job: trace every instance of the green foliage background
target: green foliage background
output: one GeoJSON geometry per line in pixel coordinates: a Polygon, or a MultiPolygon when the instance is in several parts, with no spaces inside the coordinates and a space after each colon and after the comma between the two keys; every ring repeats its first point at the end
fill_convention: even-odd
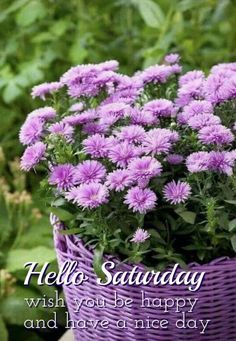
{"type": "MultiPolygon", "coordinates": [[[[5,157],[0,155],[0,177],[4,177],[9,187],[8,192],[20,194],[23,190],[32,191],[33,206],[45,211],[43,203],[36,191],[38,182],[31,176],[19,187],[20,174],[9,168],[9,161],[20,154],[22,150],[18,140],[18,131],[26,115],[36,107],[43,104],[38,101],[31,101],[30,90],[32,86],[41,82],[55,80],[70,66],[82,63],[103,61],[109,59],[117,59],[121,65],[121,71],[130,74],[136,70],[160,61],[167,52],[176,52],[181,53],[184,69],[200,68],[206,71],[215,63],[232,61],[236,60],[236,31],[235,27],[236,17],[236,0],[230,0],[65,0],[0,0],[0,110],[1,114],[0,135],[0,144],[4,151],[5,157]]],[[[18,265],[24,262],[25,255],[29,255],[29,249],[34,248],[35,253],[43,247],[50,249],[52,241],[51,231],[46,218],[29,222],[27,209],[20,215],[24,233],[19,235],[16,244],[12,234],[17,233],[19,221],[13,221],[12,216],[16,215],[16,207],[5,203],[5,185],[0,181],[0,214],[1,226],[0,235],[4,242],[1,246],[0,265],[16,279],[15,288],[7,297],[0,297],[0,340],[47,340],[46,334],[38,335],[31,333],[26,334],[20,327],[23,323],[20,319],[25,309],[21,302],[24,295],[22,284],[22,273],[13,260],[18,258],[18,265]],[[7,307],[18,307],[17,314],[14,308],[7,310],[7,307]],[[12,232],[6,233],[6,226],[12,232]]],[[[4,277],[0,284],[11,286],[4,277]]],[[[35,296],[36,287],[28,289],[35,296]]],[[[49,251],[49,260],[52,260],[52,255],[49,251]]]]}

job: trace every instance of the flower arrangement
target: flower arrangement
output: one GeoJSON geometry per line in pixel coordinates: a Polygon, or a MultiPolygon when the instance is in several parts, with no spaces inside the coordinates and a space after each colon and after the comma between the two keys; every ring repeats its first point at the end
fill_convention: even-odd
{"type": "Polygon", "coordinates": [[[234,172],[236,160],[235,138],[236,122],[236,63],[220,64],[212,67],[208,76],[198,69],[182,74],[179,54],[166,55],[163,65],[155,65],[129,76],[118,73],[118,62],[112,61],[101,63],[75,66],[64,73],[58,82],[46,83],[34,87],[31,95],[48,102],[47,106],[35,110],[29,114],[20,131],[20,142],[27,147],[21,159],[21,168],[26,171],[33,169],[39,164],[47,170],[47,177],[42,182],[43,189],[50,199],[51,210],[65,225],[64,233],[78,235],[86,245],[96,248],[100,255],[104,253],[118,256],[121,260],[144,264],[156,268],[163,268],[168,264],[177,262],[182,265],[192,261],[203,263],[222,256],[234,257],[236,250],[236,178],[234,172]]]}

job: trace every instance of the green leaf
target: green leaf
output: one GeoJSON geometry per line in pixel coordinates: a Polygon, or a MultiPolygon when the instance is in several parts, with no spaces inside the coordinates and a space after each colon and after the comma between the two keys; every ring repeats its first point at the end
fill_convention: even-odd
{"type": "Polygon", "coordinates": [[[229,231],[231,231],[236,228],[236,218],[232,220],[229,222],[228,228],[229,226],[229,231]]]}
{"type": "Polygon", "coordinates": [[[38,319],[42,319],[46,320],[52,316],[52,312],[48,310],[38,307],[33,307],[29,308],[26,303],[25,298],[40,298],[39,293],[28,288],[21,287],[17,287],[16,291],[11,295],[2,300],[0,306],[0,311],[4,319],[7,323],[22,326],[27,319],[31,319],[33,320],[38,319]]]}
{"type": "Polygon", "coordinates": [[[231,243],[234,251],[236,254],[236,234],[234,234],[231,238],[231,243]]]}
{"type": "Polygon", "coordinates": [[[54,249],[50,249],[46,247],[42,246],[38,246],[32,249],[20,249],[12,250],[8,253],[6,263],[6,268],[7,268],[9,272],[13,272],[24,269],[24,264],[31,261],[36,262],[40,265],[42,265],[46,262],[51,262],[55,260],[56,256],[54,249]]]}
{"type": "Polygon", "coordinates": [[[103,260],[103,255],[104,249],[103,247],[99,247],[94,250],[93,265],[94,270],[97,275],[101,280],[105,280],[106,277],[105,276],[102,270],[103,260]]]}
{"type": "Polygon", "coordinates": [[[77,234],[81,232],[81,229],[79,228],[69,228],[71,229],[63,230],[59,230],[60,234],[65,235],[72,235],[77,234]]]}
{"type": "Polygon", "coordinates": [[[3,341],[8,341],[8,332],[5,324],[3,319],[1,315],[0,316],[0,340],[3,341]]]}
{"type": "Polygon", "coordinates": [[[184,221],[190,224],[194,224],[195,222],[196,217],[196,213],[189,211],[185,211],[181,212],[175,211],[184,221]]]}
{"type": "Polygon", "coordinates": [[[9,81],[3,92],[3,98],[6,103],[9,103],[16,99],[22,92],[22,91],[15,80],[10,80],[12,81],[9,81]]]}
{"type": "Polygon", "coordinates": [[[9,15],[10,14],[15,11],[17,10],[28,2],[30,1],[28,0],[16,0],[18,1],[14,1],[6,10],[2,11],[1,10],[0,19],[0,23],[6,19],[9,15]]]}
{"type": "Polygon", "coordinates": [[[12,228],[10,221],[6,204],[4,199],[1,194],[0,197],[0,245],[5,242],[8,238],[12,228]]]}
{"type": "Polygon", "coordinates": [[[74,217],[71,213],[63,209],[56,207],[51,207],[50,209],[51,213],[55,214],[59,219],[59,220],[64,221],[72,220],[74,217]]]}
{"type": "Polygon", "coordinates": [[[28,26],[32,24],[38,19],[42,19],[47,13],[47,11],[45,7],[41,1],[39,0],[31,0],[30,2],[23,7],[21,9],[17,14],[16,17],[16,21],[19,26],[28,26]]]}
{"type": "Polygon", "coordinates": [[[226,202],[233,205],[236,205],[236,200],[223,200],[226,202]]]}
{"type": "Polygon", "coordinates": [[[140,14],[147,25],[154,28],[158,28],[162,26],[160,25],[163,25],[165,19],[164,14],[159,4],[151,0],[139,0],[134,2],[138,5],[138,7],[140,14]]]}

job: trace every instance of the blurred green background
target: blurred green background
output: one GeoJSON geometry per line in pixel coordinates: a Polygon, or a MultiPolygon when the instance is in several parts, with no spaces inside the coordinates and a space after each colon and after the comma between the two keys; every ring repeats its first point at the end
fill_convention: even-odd
{"type": "MultiPolygon", "coordinates": [[[[236,0],[230,0],[65,0],[0,0],[0,110],[1,114],[0,135],[0,340],[27,341],[57,340],[62,328],[57,333],[47,330],[41,332],[25,331],[22,325],[25,318],[39,318],[50,319],[52,312],[38,309],[27,309],[23,297],[39,297],[43,295],[53,298],[54,288],[40,288],[32,283],[31,288],[23,288],[24,273],[22,263],[32,260],[41,262],[48,261],[55,263],[55,256],[52,246],[52,230],[49,225],[45,204],[38,191],[38,180],[31,175],[27,177],[19,171],[19,163],[17,157],[23,152],[18,140],[19,128],[27,114],[35,108],[44,105],[39,101],[32,101],[30,95],[31,86],[41,82],[57,80],[60,75],[71,66],[82,63],[103,61],[109,59],[117,59],[121,65],[121,71],[130,74],[137,70],[161,61],[164,55],[170,52],[180,52],[184,69],[200,68],[207,71],[214,63],[236,61],[236,0]]],[[[59,313],[61,326],[63,326],[63,309],[59,313]]]]}

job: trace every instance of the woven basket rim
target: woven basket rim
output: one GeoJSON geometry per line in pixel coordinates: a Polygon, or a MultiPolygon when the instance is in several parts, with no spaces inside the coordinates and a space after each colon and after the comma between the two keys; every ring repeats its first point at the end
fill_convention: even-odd
{"type": "MultiPolygon", "coordinates": [[[[51,224],[53,227],[55,233],[59,233],[61,237],[66,239],[68,243],[73,247],[74,251],[86,253],[93,259],[94,247],[90,245],[85,245],[84,241],[76,235],[66,235],[60,234],[60,230],[65,229],[65,226],[55,216],[51,215],[50,218],[51,224]]],[[[231,258],[228,256],[223,256],[216,258],[209,262],[201,264],[197,262],[192,262],[187,264],[189,269],[199,269],[202,271],[210,271],[218,269],[222,267],[224,268],[229,266],[231,268],[236,269],[236,257],[231,258]]],[[[114,255],[104,254],[104,260],[108,261],[112,261],[118,264],[122,264],[123,267],[130,269],[135,266],[143,270],[148,267],[141,263],[136,264],[132,263],[125,263],[120,260],[118,255],[114,255]]],[[[167,269],[171,267],[171,265],[167,267],[167,269]]]]}

